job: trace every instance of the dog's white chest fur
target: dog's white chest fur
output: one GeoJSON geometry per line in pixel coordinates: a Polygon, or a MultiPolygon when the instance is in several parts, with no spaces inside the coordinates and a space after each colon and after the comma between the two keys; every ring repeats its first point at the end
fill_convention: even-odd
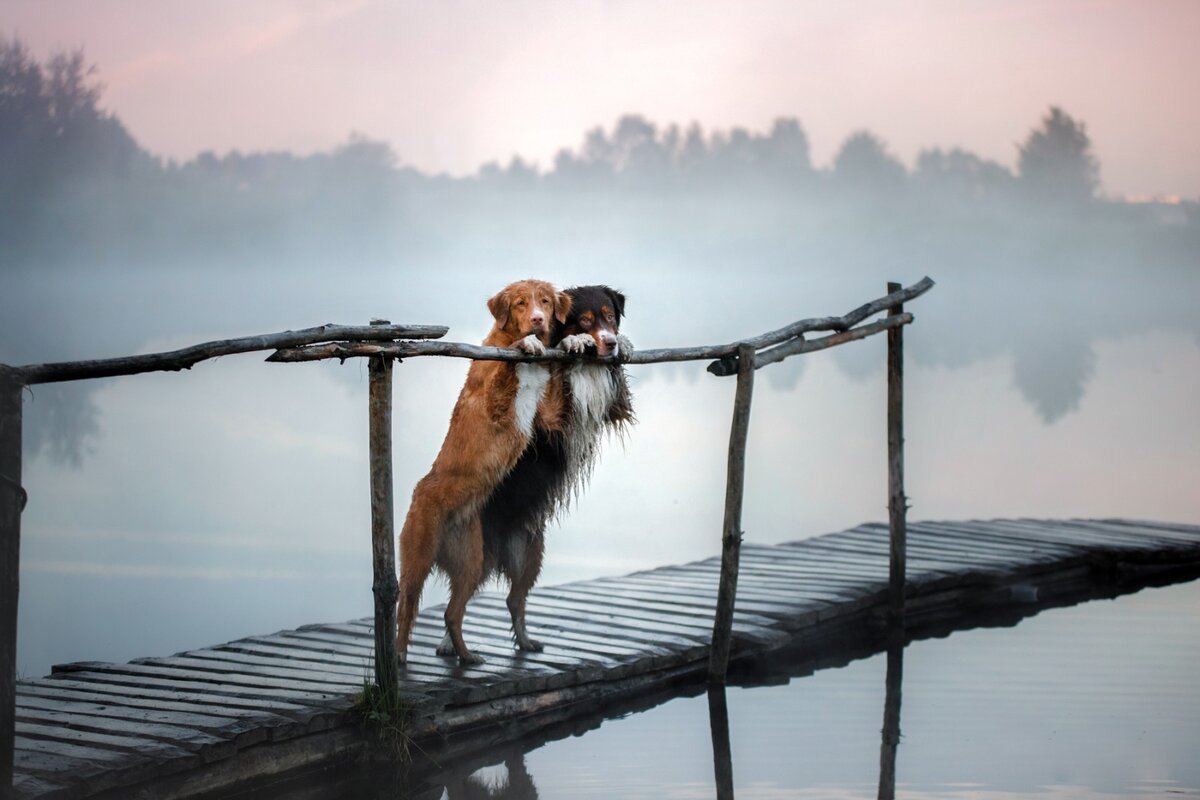
{"type": "Polygon", "coordinates": [[[533,423],[538,407],[549,381],[549,370],[543,365],[528,363],[518,363],[515,368],[518,381],[517,393],[514,403],[514,411],[517,430],[524,435],[531,436],[533,423]]]}
{"type": "Polygon", "coordinates": [[[570,382],[576,418],[584,422],[591,428],[598,427],[606,418],[609,408],[614,401],[617,389],[609,367],[589,364],[574,365],[570,374],[570,382]]]}

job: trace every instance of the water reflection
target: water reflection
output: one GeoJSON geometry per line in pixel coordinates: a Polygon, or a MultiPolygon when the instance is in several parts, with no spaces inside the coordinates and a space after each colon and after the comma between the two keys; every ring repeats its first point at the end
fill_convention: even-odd
{"type": "Polygon", "coordinates": [[[509,753],[502,762],[505,774],[501,777],[492,777],[490,772],[477,770],[468,775],[461,772],[452,775],[445,783],[445,794],[448,800],[537,800],[538,793],[532,777],[527,768],[524,752],[518,750],[509,753]]]}
{"type": "MultiPolygon", "coordinates": [[[[900,725],[901,691],[903,676],[903,654],[907,642],[903,626],[891,625],[887,632],[887,664],[880,755],[880,764],[877,796],[879,800],[894,800],[896,788],[896,772],[897,752],[901,737],[900,725]]],[[[725,686],[713,684],[708,687],[707,695],[713,754],[716,797],[720,800],[734,800],[733,760],[729,729],[729,719],[725,686]]],[[[769,675],[758,676],[759,682],[769,680],[769,675]]]]}
{"type": "Polygon", "coordinates": [[[1074,333],[1057,333],[1052,345],[1048,346],[1044,340],[1046,332],[1029,331],[1024,340],[1014,345],[1013,382],[1024,398],[1034,407],[1045,422],[1051,423],[1078,409],[1082,402],[1089,380],[1093,377],[1096,366],[1096,357],[1090,341],[1074,333]]]}
{"type": "Polygon", "coordinates": [[[896,784],[896,766],[897,752],[901,737],[900,724],[901,698],[901,688],[903,672],[904,635],[902,630],[891,630],[889,634],[889,644],[887,654],[886,685],[881,744],[879,784],[877,797],[881,800],[894,800],[896,784]]]}
{"type": "Polygon", "coordinates": [[[729,719],[724,685],[714,683],[709,686],[707,694],[710,720],[716,792],[717,800],[734,800],[734,788],[732,761],[732,753],[729,735],[729,719]]]}
{"type": "MultiPolygon", "coordinates": [[[[486,800],[539,798],[534,759],[546,770],[545,750],[582,735],[596,741],[596,750],[575,766],[569,795],[562,792],[562,774],[548,778],[555,789],[548,797],[715,797],[719,800],[735,800],[734,751],[726,686],[691,684],[678,689],[664,689],[602,705],[592,714],[574,714],[564,721],[533,728],[534,732],[497,746],[495,734],[483,731],[450,738],[439,751],[413,750],[410,764],[378,767],[364,777],[362,771],[323,781],[314,797],[395,798],[486,800]],[[651,787],[666,764],[622,759],[606,751],[601,739],[630,716],[643,720],[686,698],[698,713],[700,695],[704,695],[711,752],[710,779],[661,792],[651,787]],[[585,761],[596,759],[594,771],[585,761]]],[[[815,658],[798,648],[776,655],[766,662],[734,664],[729,678],[732,691],[762,691],[769,686],[785,686],[796,678],[861,659],[876,651],[880,642],[888,642],[878,783],[878,798],[895,798],[897,749],[900,741],[900,706],[903,654],[907,641],[903,630],[892,625],[882,636],[877,632],[815,658]]],[[[689,750],[682,731],[701,719],[697,715],[687,721],[675,720],[659,733],[680,743],[668,749],[673,758],[702,757],[699,749],[689,750]]],[[[277,797],[298,800],[314,791],[314,783],[306,779],[290,786],[276,787],[277,797]]],[[[742,731],[742,747],[753,748],[760,731],[742,731]]],[[[635,742],[648,751],[663,742],[635,742]]],[[[837,731],[837,719],[825,719],[830,731],[837,731]]],[[[553,772],[561,774],[563,765],[555,758],[553,772]]],[[[772,722],[757,717],[754,729],[772,722]]],[[[519,720],[502,735],[522,728],[519,720]]],[[[752,779],[748,790],[756,797],[752,779]]]]}

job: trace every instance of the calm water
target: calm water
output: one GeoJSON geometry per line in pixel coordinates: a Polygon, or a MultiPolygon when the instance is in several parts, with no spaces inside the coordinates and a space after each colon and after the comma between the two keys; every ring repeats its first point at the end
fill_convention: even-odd
{"type": "MultiPolygon", "coordinates": [[[[895,764],[897,797],[974,799],[1200,797],[1200,601],[1200,581],[1042,613],[1011,628],[978,629],[910,644],[903,653],[901,737],[895,764]]],[[[710,798],[716,794],[708,698],[702,695],[672,699],[647,711],[605,721],[591,731],[534,747],[518,743],[494,754],[488,766],[447,767],[431,783],[393,784],[387,776],[328,786],[331,795],[392,797],[629,798],[710,798]]],[[[875,798],[879,787],[887,655],[881,654],[775,685],[727,689],[732,772],[736,798],[875,798]]]]}

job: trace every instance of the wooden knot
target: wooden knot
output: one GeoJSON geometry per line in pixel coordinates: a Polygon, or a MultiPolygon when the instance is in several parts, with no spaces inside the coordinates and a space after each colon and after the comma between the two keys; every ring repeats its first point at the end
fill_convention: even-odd
{"type": "Polygon", "coordinates": [[[28,499],[28,494],[21,484],[7,475],[0,473],[0,482],[7,486],[16,493],[20,500],[20,506],[19,511],[24,512],[28,499]]]}

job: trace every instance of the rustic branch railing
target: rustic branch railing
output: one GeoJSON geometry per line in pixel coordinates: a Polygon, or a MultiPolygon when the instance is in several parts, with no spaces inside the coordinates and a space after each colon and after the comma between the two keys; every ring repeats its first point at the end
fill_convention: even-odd
{"type": "MultiPolygon", "coordinates": [[[[737,351],[744,346],[755,349],[755,369],[791,356],[819,350],[870,336],[913,321],[911,314],[898,314],[869,325],[854,327],[870,316],[922,295],[934,286],[934,282],[927,277],[912,286],[897,290],[857,308],[843,316],[807,319],[759,336],[726,344],[660,349],[637,350],[624,362],[632,365],[697,360],[719,359],[709,366],[708,371],[720,377],[737,374],[737,351]],[[817,331],[835,331],[832,335],[809,341],[802,335],[817,331]]],[[[397,358],[436,356],[519,362],[560,362],[576,360],[579,356],[555,350],[538,357],[517,350],[451,342],[371,342],[329,341],[324,344],[308,346],[282,346],[267,361],[292,363],[318,360],[385,355],[397,358]]]]}
{"type": "MultiPolygon", "coordinates": [[[[563,362],[581,357],[553,349],[539,357],[508,349],[430,340],[445,336],[447,327],[374,323],[368,326],[325,325],[307,329],[210,342],[172,351],[119,358],[10,367],[0,364],[0,609],[0,744],[0,798],[11,789],[14,721],[20,515],[27,498],[21,484],[22,392],[27,385],[187,369],[202,361],[239,353],[275,350],[267,360],[278,364],[368,356],[372,365],[369,398],[372,527],[377,650],[376,679],[382,690],[395,692],[397,680],[393,634],[395,591],[395,549],[391,471],[391,361],[410,357],[433,356],[524,362],[563,362]]],[[[903,620],[905,494],[903,487],[901,414],[901,328],[914,320],[901,306],[928,291],[935,284],[928,277],[906,288],[888,283],[888,294],[840,316],[806,319],[762,335],[722,345],[640,350],[621,360],[631,365],[713,359],[707,370],[717,376],[739,375],[730,442],[725,520],[722,537],[723,562],[709,668],[711,682],[722,685],[727,666],[736,589],[745,452],[753,370],[795,355],[813,352],[887,331],[889,335],[889,513],[892,536],[892,581],[895,618],[903,620]],[[873,323],[859,324],[885,310],[889,315],[873,323]],[[804,335],[819,331],[832,333],[809,341],[804,335]]]]}
{"type": "Polygon", "coordinates": [[[328,324],[307,329],[209,342],[172,351],[108,359],[44,364],[12,368],[18,379],[26,385],[128,375],[159,371],[177,371],[188,369],[202,361],[229,355],[338,340],[379,340],[439,338],[447,333],[448,328],[441,326],[411,325],[351,326],[328,324]]]}

